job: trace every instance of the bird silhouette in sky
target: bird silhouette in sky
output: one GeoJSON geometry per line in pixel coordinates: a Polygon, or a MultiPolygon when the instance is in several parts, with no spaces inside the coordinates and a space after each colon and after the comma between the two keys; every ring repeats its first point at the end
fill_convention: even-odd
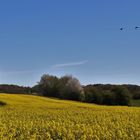
{"type": "Polygon", "coordinates": [[[135,30],[140,28],[140,27],[136,26],[135,25],[135,30]]]}
{"type": "Polygon", "coordinates": [[[120,28],[121,32],[124,28],[120,28]]]}
{"type": "MultiPolygon", "coordinates": [[[[139,26],[135,26],[134,30],[135,28],[135,30],[140,29],[140,27],[139,26]]],[[[120,29],[121,31],[124,30],[124,27],[121,27],[120,29]]]]}

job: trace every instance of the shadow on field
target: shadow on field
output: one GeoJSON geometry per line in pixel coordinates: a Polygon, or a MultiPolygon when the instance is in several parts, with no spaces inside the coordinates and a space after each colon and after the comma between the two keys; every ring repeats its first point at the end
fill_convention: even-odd
{"type": "Polygon", "coordinates": [[[0,106],[2,106],[6,105],[6,103],[2,101],[0,101],[0,106]]]}

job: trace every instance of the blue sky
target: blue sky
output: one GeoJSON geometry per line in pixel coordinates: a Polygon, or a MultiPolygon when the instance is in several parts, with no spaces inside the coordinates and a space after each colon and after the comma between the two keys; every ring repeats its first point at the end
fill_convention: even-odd
{"type": "Polygon", "coordinates": [[[0,83],[6,83],[24,85],[33,85],[40,80],[41,75],[45,73],[61,76],[67,74],[72,74],[80,80],[82,84],[95,83],[106,83],[119,84],[123,83],[140,84],[140,29],[135,30],[134,26],[140,26],[140,0],[108,0],[104,1],[98,0],[26,0],[22,1],[16,0],[6,0],[0,2],[0,83]],[[122,31],[118,29],[122,27],[126,28],[122,31]]]}

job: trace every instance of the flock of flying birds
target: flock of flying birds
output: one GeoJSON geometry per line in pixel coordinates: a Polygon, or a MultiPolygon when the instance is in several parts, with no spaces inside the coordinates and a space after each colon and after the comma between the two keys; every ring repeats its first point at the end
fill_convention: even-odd
{"type": "MultiPolygon", "coordinates": [[[[140,28],[140,27],[136,26],[133,28],[136,30],[140,28]]],[[[121,26],[120,30],[124,30],[126,28],[122,27],[121,26]]]]}

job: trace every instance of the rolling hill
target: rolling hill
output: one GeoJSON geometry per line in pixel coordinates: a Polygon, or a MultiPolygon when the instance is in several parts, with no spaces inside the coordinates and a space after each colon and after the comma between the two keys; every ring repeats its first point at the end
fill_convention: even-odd
{"type": "Polygon", "coordinates": [[[102,139],[125,139],[129,140],[136,139],[140,139],[140,108],[134,107],[109,106],[102,106],[71,101],[61,100],[48,98],[37,96],[30,95],[6,94],[0,94],[0,101],[4,102],[7,104],[0,107],[0,139],[4,139],[31,140],[43,140],[62,139],[71,140],[75,139],[88,140],[93,139],[97,140],[102,139]]]}

